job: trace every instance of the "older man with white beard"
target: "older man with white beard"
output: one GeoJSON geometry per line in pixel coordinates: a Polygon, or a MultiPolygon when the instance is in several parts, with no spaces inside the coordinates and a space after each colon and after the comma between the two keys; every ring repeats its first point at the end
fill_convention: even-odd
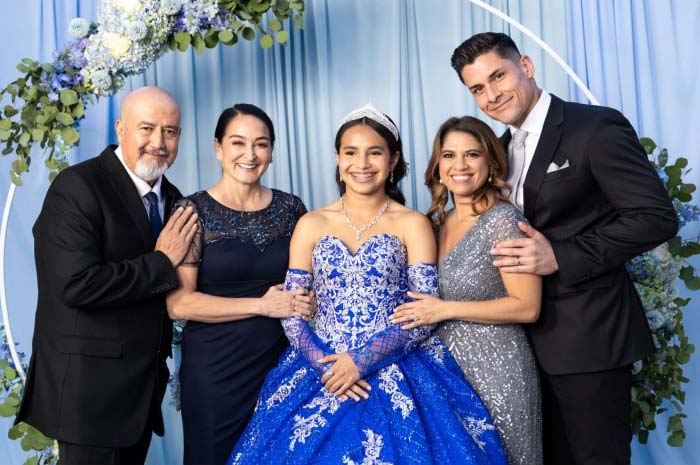
{"type": "Polygon", "coordinates": [[[163,227],[163,223],[181,193],[162,175],[176,158],[180,134],[180,112],[177,103],[167,92],[156,87],[144,87],[129,94],[123,102],[120,119],[116,123],[119,146],[109,146],[97,157],[72,166],[58,175],[50,188],[33,229],[38,286],[38,299],[32,355],[24,398],[16,421],[25,421],[58,441],[61,464],[143,464],[153,433],[164,434],[160,406],[169,376],[165,360],[170,353],[172,327],[165,308],[165,294],[179,286],[175,269],[183,259],[197,227],[197,215],[190,209],[177,209],[163,227]]]}

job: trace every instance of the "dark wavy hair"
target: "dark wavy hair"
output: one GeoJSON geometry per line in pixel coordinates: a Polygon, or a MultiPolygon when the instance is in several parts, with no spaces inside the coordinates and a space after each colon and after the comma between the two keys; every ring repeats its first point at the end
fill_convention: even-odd
{"type": "Polygon", "coordinates": [[[461,72],[465,66],[473,64],[478,57],[493,50],[501,57],[517,62],[520,57],[520,53],[514,41],[507,35],[503,33],[487,32],[473,35],[457,47],[454,51],[451,58],[451,65],[463,82],[461,72]]]}
{"type": "Polygon", "coordinates": [[[470,134],[478,141],[482,148],[483,155],[489,168],[489,174],[491,179],[473,193],[473,206],[475,214],[480,214],[486,211],[487,199],[491,197],[501,200],[507,200],[508,185],[506,181],[507,174],[506,167],[507,154],[493,130],[485,123],[477,118],[468,116],[448,118],[439,128],[434,140],[430,159],[425,174],[425,185],[429,188],[433,202],[426,215],[437,227],[441,227],[444,223],[446,215],[445,210],[449,196],[449,192],[446,186],[440,182],[439,165],[443,143],[447,135],[452,132],[461,132],[470,134]]]}
{"type": "Polygon", "coordinates": [[[275,137],[274,127],[271,119],[263,110],[253,104],[243,103],[238,103],[233,106],[224,110],[219,116],[215,130],[215,139],[220,143],[221,143],[228,125],[233,119],[241,115],[249,115],[255,117],[264,123],[268,130],[271,147],[274,147],[275,137]]]}
{"type": "MultiPolygon", "coordinates": [[[[405,204],[405,197],[398,185],[399,181],[407,174],[408,166],[403,156],[402,145],[400,137],[397,140],[392,133],[384,126],[369,118],[365,117],[360,119],[348,121],[339,128],[335,138],[335,149],[337,154],[340,150],[342,135],[349,129],[360,124],[367,125],[380,135],[387,143],[391,156],[398,152],[399,158],[393,170],[393,182],[391,175],[385,182],[385,192],[391,199],[403,205],[405,204]]],[[[341,196],[345,193],[346,187],[340,176],[339,168],[337,166],[335,176],[339,192],[341,196]]],[[[393,124],[395,122],[385,115],[393,124]]]]}

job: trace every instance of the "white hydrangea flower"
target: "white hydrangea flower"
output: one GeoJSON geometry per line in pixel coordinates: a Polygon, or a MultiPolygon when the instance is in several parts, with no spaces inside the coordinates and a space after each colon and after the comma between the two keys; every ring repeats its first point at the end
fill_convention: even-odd
{"type": "Polygon", "coordinates": [[[80,39],[84,37],[88,34],[90,26],[86,20],[82,18],[75,18],[70,21],[69,27],[69,32],[71,36],[77,39],[80,39]]]}

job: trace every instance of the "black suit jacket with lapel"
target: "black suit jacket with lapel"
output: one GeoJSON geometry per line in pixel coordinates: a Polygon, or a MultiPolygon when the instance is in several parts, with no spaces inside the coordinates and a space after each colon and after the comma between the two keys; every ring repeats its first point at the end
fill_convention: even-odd
{"type": "MultiPolygon", "coordinates": [[[[133,182],[110,145],[100,156],[75,165],[60,173],[49,188],[40,214],[33,228],[38,289],[38,300],[32,352],[24,398],[16,421],[26,421],[48,436],[65,442],[106,447],[126,447],[134,444],[149,427],[162,436],[164,427],[159,407],[169,378],[165,360],[170,353],[172,327],[165,308],[165,293],[179,286],[177,276],[168,258],[162,252],[154,252],[155,242],[143,203],[133,182]]],[[[180,196],[180,192],[163,177],[161,190],[166,213],[180,196]]]]}
{"type": "MultiPolygon", "coordinates": [[[[610,108],[565,102],[553,95],[538,144],[524,182],[524,213],[529,222],[550,240],[559,266],[559,271],[543,278],[543,297],[540,319],[527,328],[540,365],[549,374],[568,374],[600,371],[624,366],[651,354],[654,348],[640,300],[625,269],[626,261],[674,237],[678,226],[676,213],[658,176],[649,162],[633,128],[620,112],[610,108]],[[549,165],[564,166],[568,167],[547,173],[549,165]]],[[[506,148],[511,138],[507,130],[500,140],[506,148]]]]}

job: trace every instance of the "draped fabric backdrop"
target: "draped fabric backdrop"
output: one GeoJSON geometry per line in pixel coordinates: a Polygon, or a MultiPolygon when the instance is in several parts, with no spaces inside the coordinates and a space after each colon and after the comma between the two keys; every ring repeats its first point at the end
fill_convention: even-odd
{"type": "MultiPolygon", "coordinates": [[[[449,65],[452,49],[471,34],[489,30],[510,32],[523,51],[533,57],[538,84],[563,98],[586,102],[561,68],[530,40],[466,0],[306,0],[305,31],[294,31],[287,46],[264,51],[255,43],[240,43],[232,47],[219,46],[198,56],[193,51],[168,53],[142,75],[128,80],[121,93],[89,107],[81,128],[81,144],[71,155],[72,164],[97,155],[107,143],[116,142],[113,124],[124,95],[132,88],[154,83],[170,91],[181,105],[183,130],[178,159],[168,175],[185,195],[208,187],[217,180],[221,170],[211,150],[215,122],[221,110],[239,101],[257,104],[269,112],[279,134],[271,166],[263,183],[298,194],[311,210],[335,199],[333,143],[337,123],[346,112],[370,101],[398,122],[411,171],[402,185],[410,206],[425,211],[430,201],[422,180],[435,130],[448,116],[468,114],[486,118],[499,134],[504,128],[481,114],[449,65]]],[[[651,137],[675,156],[685,156],[695,168],[687,180],[700,185],[700,155],[691,122],[700,120],[700,92],[692,77],[700,75],[696,46],[700,43],[700,3],[695,0],[656,1],[606,0],[491,0],[490,4],[506,12],[542,37],[572,66],[602,104],[622,110],[640,134],[651,137]]],[[[3,2],[0,18],[0,87],[19,76],[14,66],[25,56],[46,62],[69,41],[68,22],[77,15],[93,21],[97,19],[98,0],[28,0],[21,2],[3,2]]],[[[7,239],[5,268],[12,329],[21,351],[30,354],[36,295],[31,229],[49,184],[39,151],[15,196],[7,239]]],[[[687,398],[686,446],[678,450],[665,444],[665,420],[658,422],[662,430],[651,435],[648,447],[633,445],[633,464],[700,464],[700,369],[698,353],[685,371],[691,380],[687,398]]],[[[166,437],[153,440],[147,464],[181,464],[182,436],[179,413],[165,403],[166,437]]],[[[4,437],[11,421],[0,417],[0,463],[21,465],[25,456],[18,443],[4,437]]],[[[686,327],[692,341],[700,344],[700,294],[682,290],[683,295],[694,299],[686,309],[686,327]]],[[[9,184],[10,159],[1,160],[0,191],[5,197],[9,184]]],[[[700,229],[696,223],[683,230],[685,237],[697,237],[700,229]]]]}

